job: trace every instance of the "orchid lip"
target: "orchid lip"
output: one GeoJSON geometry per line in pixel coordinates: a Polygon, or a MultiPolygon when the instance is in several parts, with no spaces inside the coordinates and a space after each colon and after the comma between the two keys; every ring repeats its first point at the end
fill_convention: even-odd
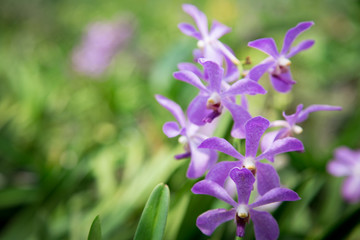
{"type": "Polygon", "coordinates": [[[206,106],[208,109],[217,110],[220,108],[221,103],[221,99],[220,95],[216,92],[215,92],[213,93],[212,93],[210,97],[209,97],[207,101],[206,106]]]}

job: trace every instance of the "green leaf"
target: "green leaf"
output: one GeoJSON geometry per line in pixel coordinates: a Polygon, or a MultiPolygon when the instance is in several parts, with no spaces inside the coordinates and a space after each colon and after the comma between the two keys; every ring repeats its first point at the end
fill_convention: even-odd
{"type": "Polygon", "coordinates": [[[143,240],[145,239],[158,240],[162,239],[166,223],[168,211],[170,195],[168,186],[164,184],[158,184],[154,189],[151,194],[146,204],[140,219],[135,235],[134,240],[143,240]]]}
{"type": "Polygon", "coordinates": [[[91,226],[90,231],[88,236],[88,240],[101,240],[102,238],[101,230],[101,226],[99,216],[96,216],[96,217],[93,222],[91,226]]]}

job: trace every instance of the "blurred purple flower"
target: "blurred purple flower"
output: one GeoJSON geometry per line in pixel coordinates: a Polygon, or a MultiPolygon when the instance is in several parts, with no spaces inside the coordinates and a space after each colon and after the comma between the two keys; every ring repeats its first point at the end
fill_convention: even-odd
{"type": "Polygon", "coordinates": [[[177,121],[178,122],[166,122],[163,127],[163,132],[170,138],[175,137],[180,135],[179,142],[184,144],[185,153],[180,154],[175,156],[176,159],[181,159],[189,157],[191,158],[190,164],[187,173],[187,178],[196,178],[200,177],[210,168],[216,163],[218,155],[215,150],[205,149],[198,149],[199,144],[207,138],[212,135],[213,132],[216,125],[216,122],[206,126],[200,127],[188,121],[185,116],[180,106],[174,102],[160,95],[156,95],[156,99],[159,103],[161,105],[169,111],[170,111],[177,121]]]}
{"type": "Polygon", "coordinates": [[[335,152],[335,159],[328,163],[327,168],[328,172],[333,175],[339,177],[345,176],[347,177],[344,182],[342,188],[342,194],[345,199],[351,203],[355,203],[360,202],[360,150],[354,151],[346,147],[338,147],[335,152]]]}
{"type": "Polygon", "coordinates": [[[73,68],[78,72],[91,77],[98,77],[104,72],[111,62],[113,58],[120,50],[124,48],[129,41],[133,33],[134,28],[133,23],[128,20],[122,19],[118,19],[118,20],[106,22],[96,22],[89,25],[86,33],[83,37],[80,45],[75,48],[73,52],[72,59],[73,68]]]}
{"type": "Polygon", "coordinates": [[[286,120],[278,120],[271,123],[269,127],[282,127],[276,131],[272,131],[265,134],[261,143],[261,148],[263,152],[276,140],[292,136],[295,134],[300,134],[303,130],[299,125],[295,125],[302,122],[306,120],[311,112],[324,111],[339,111],[343,109],[339,106],[321,105],[311,105],[303,110],[303,104],[298,105],[295,113],[291,115],[287,115],[283,111],[283,116],[286,120]]]}
{"type": "Polygon", "coordinates": [[[285,93],[291,90],[292,85],[296,83],[292,78],[290,70],[290,66],[291,62],[289,59],[298,53],[309,48],[313,46],[315,40],[304,40],[294,47],[290,48],[292,44],[299,34],[308,29],[315,23],[311,22],[301,22],[295,27],[290,29],[286,34],[281,52],[279,53],[276,46],[274,39],[270,38],[264,38],[253,41],[248,43],[248,46],[252,47],[264,52],[270,56],[257,66],[255,67],[267,68],[270,74],[270,77],[273,87],[279,92],[285,93]]]}
{"type": "Polygon", "coordinates": [[[207,76],[208,82],[207,86],[204,85],[196,74],[188,70],[182,70],[173,74],[176,79],[186,82],[200,89],[199,95],[195,97],[193,101],[191,102],[187,113],[190,121],[197,125],[203,125],[207,123],[211,123],[216,117],[220,116],[224,107],[229,110],[233,117],[234,121],[234,125],[231,133],[233,137],[244,138],[243,130],[243,126],[246,121],[252,117],[247,111],[247,110],[235,103],[235,96],[246,94],[252,95],[259,94],[265,94],[266,92],[263,87],[253,80],[246,78],[238,81],[231,86],[223,81],[223,68],[219,66],[216,62],[204,59],[200,59],[199,62],[204,66],[204,75],[207,76]]]}
{"type": "Polygon", "coordinates": [[[236,235],[239,237],[243,237],[245,233],[245,225],[249,222],[250,218],[253,221],[256,239],[277,239],[279,235],[279,228],[275,219],[267,212],[256,210],[257,207],[272,203],[286,201],[295,201],[300,199],[297,193],[289,189],[277,187],[273,189],[257,199],[254,203],[250,204],[248,203],[255,179],[253,175],[248,169],[235,167],[230,170],[229,175],[236,185],[238,196],[238,202],[234,201],[233,199],[222,186],[215,182],[206,179],[199,182],[193,186],[192,191],[195,194],[202,194],[212,196],[229,204],[233,207],[229,210],[223,209],[218,209],[210,210],[200,215],[197,219],[196,224],[201,231],[206,235],[210,236],[217,227],[221,224],[234,218],[237,226],[236,235]]]}
{"type": "Polygon", "coordinates": [[[296,151],[303,151],[303,144],[297,139],[289,137],[275,141],[268,149],[258,156],[256,156],[261,136],[265,132],[269,125],[269,121],[261,116],[253,118],[246,122],[245,127],[245,156],[239,153],[229,142],[224,139],[215,137],[209,138],[200,144],[199,148],[204,148],[216,150],[224,153],[235,158],[240,161],[224,161],[217,164],[210,170],[205,179],[216,182],[221,186],[223,186],[230,170],[235,167],[246,168],[253,172],[253,174],[257,176],[257,180],[258,191],[260,195],[263,195],[270,190],[280,186],[280,181],[275,169],[271,165],[262,163],[259,160],[265,159],[272,160],[275,155],[287,152],[296,151]]]}
{"type": "Polygon", "coordinates": [[[237,59],[229,48],[218,40],[218,39],[232,30],[228,27],[214,20],[211,27],[210,31],[209,33],[208,26],[208,20],[206,16],[203,12],[199,11],[198,8],[193,5],[189,4],[183,4],[183,10],[193,18],[197,27],[197,30],[193,25],[186,23],[180,23],[178,26],[181,31],[185,34],[192,37],[196,38],[198,41],[197,45],[199,49],[194,52],[195,59],[202,58],[206,58],[216,62],[221,65],[222,65],[224,55],[229,59],[235,64],[240,64],[240,61],[237,59]]]}

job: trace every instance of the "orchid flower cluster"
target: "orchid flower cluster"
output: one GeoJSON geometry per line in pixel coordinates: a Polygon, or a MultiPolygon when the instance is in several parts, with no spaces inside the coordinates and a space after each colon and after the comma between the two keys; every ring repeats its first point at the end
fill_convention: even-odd
{"type": "Polygon", "coordinates": [[[314,44],[314,40],[305,40],[296,45],[292,46],[297,36],[312,26],[314,22],[301,22],[286,33],[283,46],[279,53],[273,38],[265,38],[252,41],[248,45],[269,55],[266,59],[247,71],[242,70],[243,63],[239,61],[230,47],[220,41],[219,38],[230,32],[230,28],[214,20],[209,31],[207,17],[193,5],[183,4],[183,10],[194,19],[196,26],[186,23],[182,23],[178,26],[183,33],[198,40],[197,47],[193,53],[195,63],[182,63],[178,65],[179,70],[173,74],[174,78],[194,86],[199,89],[199,94],[191,101],[185,113],[177,103],[163,96],[156,95],[157,101],[175,117],[176,121],[164,123],[163,132],[170,138],[179,136],[179,142],[184,145],[184,152],[175,156],[176,159],[190,158],[190,162],[187,172],[187,178],[196,179],[206,175],[204,180],[197,182],[192,189],[193,194],[210,195],[230,205],[231,209],[218,209],[210,210],[200,215],[197,219],[196,224],[203,234],[210,236],[219,225],[230,220],[234,220],[236,227],[236,236],[244,237],[246,224],[251,220],[253,222],[256,239],[277,239],[279,235],[279,228],[277,223],[270,213],[263,211],[259,207],[272,203],[287,201],[295,201],[300,199],[297,193],[281,186],[279,177],[274,167],[268,163],[260,162],[264,160],[274,162],[276,156],[281,153],[297,151],[305,151],[302,142],[292,136],[302,132],[302,128],[298,124],[306,120],[311,112],[320,111],[338,111],[340,107],[324,105],[313,105],[303,109],[302,103],[298,106],[296,112],[290,116],[283,113],[284,119],[272,122],[261,116],[254,117],[250,114],[248,106],[247,95],[267,94],[267,92],[259,83],[260,78],[267,73],[275,90],[281,93],[286,93],[290,91],[295,83],[290,72],[291,57],[309,48],[314,44]],[[223,115],[225,111],[229,111],[234,123],[231,130],[231,137],[238,139],[245,139],[245,154],[240,153],[225,139],[212,136],[219,123],[218,119],[223,115]],[[226,161],[218,162],[218,151],[234,158],[234,161],[226,161]],[[257,192],[257,197],[254,202],[249,202],[251,193],[257,192]],[[234,192],[229,189],[229,181],[234,187],[234,192]],[[237,191],[237,201],[234,200],[235,186],[237,191]],[[197,63],[201,65],[203,69],[198,69],[197,63]],[[268,129],[279,128],[265,133],[268,129]],[[241,105],[236,101],[241,97],[241,105]],[[262,151],[258,155],[259,145],[262,151]]]}

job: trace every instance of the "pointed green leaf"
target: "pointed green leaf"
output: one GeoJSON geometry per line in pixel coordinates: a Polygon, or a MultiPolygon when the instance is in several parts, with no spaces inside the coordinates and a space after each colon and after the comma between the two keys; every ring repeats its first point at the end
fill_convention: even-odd
{"type": "Polygon", "coordinates": [[[96,217],[93,222],[90,229],[88,237],[88,240],[100,240],[102,239],[101,230],[101,226],[99,216],[96,216],[96,217]]]}
{"type": "Polygon", "coordinates": [[[146,204],[140,219],[135,235],[134,240],[158,240],[162,239],[166,223],[167,216],[168,212],[169,202],[170,195],[168,186],[164,184],[158,184],[154,189],[151,194],[146,204]]]}

